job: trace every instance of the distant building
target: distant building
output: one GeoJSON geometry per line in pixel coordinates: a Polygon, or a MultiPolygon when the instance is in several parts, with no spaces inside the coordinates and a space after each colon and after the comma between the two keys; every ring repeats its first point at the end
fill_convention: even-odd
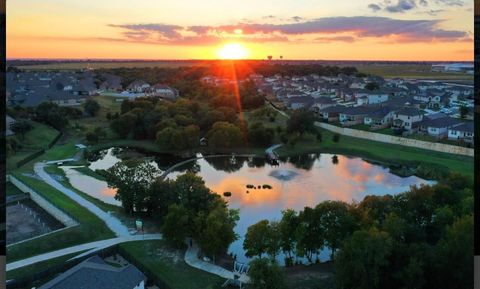
{"type": "Polygon", "coordinates": [[[11,129],[13,124],[15,123],[15,120],[11,117],[7,115],[6,116],[6,120],[5,125],[6,123],[5,132],[5,136],[10,136],[15,134],[11,129]]]}
{"type": "Polygon", "coordinates": [[[471,121],[470,122],[466,122],[452,128],[448,129],[448,139],[451,140],[464,141],[469,143],[473,143],[474,141],[474,123],[475,122],[471,121]]]}
{"type": "Polygon", "coordinates": [[[145,289],[146,276],[134,266],[130,264],[124,267],[115,267],[107,263],[97,255],[84,261],[56,277],[39,288],[40,289],[94,289],[98,288],[107,289],[145,289]]]}
{"type": "Polygon", "coordinates": [[[464,73],[473,74],[474,68],[474,67],[473,63],[450,63],[446,64],[433,64],[431,70],[437,72],[460,72],[464,73]]]}

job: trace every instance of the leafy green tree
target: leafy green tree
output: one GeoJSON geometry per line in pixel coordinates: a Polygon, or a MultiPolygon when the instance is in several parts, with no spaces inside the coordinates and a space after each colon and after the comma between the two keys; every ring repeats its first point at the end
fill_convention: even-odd
{"type": "Polygon", "coordinates": [[[288,209],[282,212],[282,218],[280,222],[280,226],[281,246],[282,250],[287,256],[290,260],[293,258],[295,249],[296,241],[295,236],[295,232],[299,222],[297,213],[293,209],[288,209]]]}
{"type": "Polygon", "coordinates": [[[98,102],[95,100],[91,98],[90,98],[86,100],[84,107],[85,112],[89,115],[93,117],[97,115],[100,110],[100,106],[98,102]]]}
{"type": "Polygon", "coordinates": [[[267,248],[266,252],[269,256],[271,259],[275,259],[281,250],[282,240],[279,222],[275,221],[271,221],[268,226],[267,237],[267,248]]]}
{"type": "Polygon", "coordinates": [[[388,288],[384,286],[390,276],[389,267],[389,259],[392,253],[393,243],[389,235],[385,232],[374,229],[369,230],[363,230],[354,232],[352,236],[346,240],[342,248],[337,255],[335,265],[335,277],[338,288],[361,289],[367,289],[388,288]]]}
{"type": "Polygon", "coordinates": [[[377,90],[381,87],[376,83],[374,82],[370,82],[365,85],[365,89],[372,91],[377,90]]]}
{"type": "Polygon", "coordinates": [[[318,214],[318,211],[309,207],[305,207],[305,209],[299,213],[298,220],[299,218],[299,223],[295,233],[296,241],[296,251],[299,256],[306,257],[311,263],[313,260],[313,255],[318,253],[324,246],[325,238],[324,240],[324,235],[318,214]]]}
{"type": "Polygon", "coordinates": [[[13,132],[20,135],[23,140],[25,135],[25,134],[33,128],[30,122],[29,122],[25,120],[17,120],[10,127],[13,132]]]}
{"type": "Polygon", "coordinates": [[[194,216],[196,216],[198,212],[203,211],[208,211],[212,203],[216,199],[221,197],[211,192],[209,188],[205,184],[204,180],[200,177],[190,172],[185,173],[185,174],[178,176],[176,180],[173,185],[173,191],[176,196],[176,203],[182,204],[188,211],[192,216],[192,221],[194,216]]]}
{"type": "Polygon", "coordinates": [[[287,122],[287,133],[291,133],[295,132],[300,134],[300,136],[307,132],[315,132],[314,120],[315,122],[315,117],[313,112],[306,109],[297,109],[299,110],[294,110],[287,122]]]}
{"type": "Polygon", "coordinates": [[[271,145],[275,134],[274,130],[270,128],[265,128],[262,123],[258,122],[256,122],[250,126],[248,133],[249,137],[248,138],[250,143],[251,143],[258,146],[267,146],[271,145]]]}
{"type": "Polygon", "coordinates": [[[110,125],[111,129],[120,137],[123,138],[127,138],[131,132],[132,132],[135,125],[136,118],[134,114],[127,113],[122,115],[117,119],[113,120],[110,125]]]}
{"type": "Polygon", "coordinates": [[[474,224],[472,215],[468,215],[459,219],[449,226],[445,235],[438,243],[436,253],[436,262],[437,272],[436,276],[437,286],[444,288],[473,288],[473,281],[474,273],[473,269],[474,235],[474,224]]]}
{"type": "Polygon", "coordinates": [[[249,226],[243,243],[243,247],[245,251],[245,256],[250,257],[257,256],[261,258],[263,253],[267,253],[268,248],[268,244],[269,220],[262,220],[253,225],[249,226]]]}
{"type": "Polygon", "coordinates": [[[461,105],[459,108],[460,117],[463,119],[466,117],[469,112],[468,106],[467,108],[465,105],[461,105]]]}
{"type": "Polygon", "coordinates": [[[239,210],[229,210],[223,200],[218,199],[215,206],[207,212],[200,212],[197,216],[195,220],[197,240],[203,252],[209,256],[213,257],[215,263],[215,257],[220,254],[226,252],[231,243],[235,241],[237,237],[234,231],[234,228],[239,218],[239,210]]]}
{"type": "Polygon", "coordinates": [[[162,229],[163,238],[172,245],[179,248],[184,246],[186,238],[188,237],[190,233],[189,229],[190,227],[187,209],[179,204],[173,204],[168,207],[168,212],[164,218],[162,229]]]}
{"type": "Polygon", "coordinates": [[[231,148],[240,146],[243,142],[243,136],[241,131],[239,127],[233,124],[226,122],[216,122],[208,132],[207,137],[209,146],[216,148],[231,148]]]}
{"type": "Polygon", "coordinates": [[[59,130],[61,130],[67,126],[69,122],[68,117],[64,109],[60,108],[57,104],[50,102],[44,102],[37,106],[35,110],[36,120],[43,123],[47,124],[59,130]]]}
{"type": "Polygon", "coordinates": [[[283,268],[281,267],[273,260],[258,258],[250,262],[250,268],[248,274],[251,280],[251,284],[252,288],[257,289],[281,289],[286,288],[285,281],[285,273],[283,268]]]}
{"type": "Polygon", "coordinates": [[[349,206],[345,203],[340,201],[325,201],[315,206],[316,214],[320,219],[319,220],[325,243],[332,251],[331,259],[333,260],[336,251],[339,247],[342,241],[346,239],[355,229],[357,225],[355,218],[350,212],[349,206]]]}
{"type": "Polygon", "coordinates": [[[145,208],[149,201],[148,192],[150,190],[150,186],[158,173],[155,167],[148,162],[135,160],[130,160],[117,163],[112,168],[108,169],[105,175],[109,187],[118,189],[114,199],[121,201],[125,212],[129,214],[134,212],[136,209],[140,211],[145,208]]]}

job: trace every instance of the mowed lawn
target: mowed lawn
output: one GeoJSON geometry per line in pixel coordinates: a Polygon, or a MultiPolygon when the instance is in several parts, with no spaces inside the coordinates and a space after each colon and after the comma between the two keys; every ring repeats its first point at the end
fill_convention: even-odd
{"type": "Polygon", "coordinates": [[[21,144],[22,148],[18,151],[9,155],[6,160],[7,170],[15,169],[18,161],[20,161],[38,151],[42,149],[47,149],[49,144],[55,139],[59,133],[57,130],[47,125],[33,121],[31,121],[32,129],[26,133],[23,137],[20,135],[10,136],[6,139],[14,138],[21,144]]]}
{"type": "Polygon", "coordinates": [[[207,289],[220,288],[222,283],[226,280],[214,275],[191,267],[185,263],[183,258],[184,254],[182,251],[172,249],[166,245],[164,241],[160,240],[153,241],[136,241],[119,244],[120,248],[124,250],[150,271],[159,279],[163,281],[170,289],[207,289]]]}

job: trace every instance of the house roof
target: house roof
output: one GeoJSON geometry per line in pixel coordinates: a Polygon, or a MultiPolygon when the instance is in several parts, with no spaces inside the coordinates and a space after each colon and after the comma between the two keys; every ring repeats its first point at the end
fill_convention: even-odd
{"type": "Polygon", "coordinates": [[[355,107],[350,107],[346,108],[342,113],[341,111],[342,114],[351,115],[367,115],[367,114],[375,112],[380,107],[376,106],[359,106],[355,107]]]}
{"type": "Polygon", "coordinates": [[[333,113],[340,113],[346,110],[347,108],[346,106],[340,105],[334,105],[336,106],[332,106],[325,108],[321,109],[320,112],[333,113]]]}
{"type": "Polygon", "coordinates": [[[319,97],[314,99],[314,103],[323,104],[332,104],[336,103],[335,101],[328,97],[319,97]]]}
{"type": "Polygon", "coordinates": [[[411,107],[405,107],[396,112],[399,115],[403,115],[412,116],[423,115],[423,113],[418,109],[411,107]]]}
{"type": "Polygon", "coordinates": [[[456,131],[469,132],[473,133],[474,131],[474,122],[472,121],[468,122],[465,122],[459,125],[452,128],[451,129],[456,131]]]}
{"type": "Polygon", "coordinates": [[[461,123],[458,119],[456,119],[449,117],[443,117],[445,118],[440,118],[427,120],[422,122],[421,125],[421,126],[425,127],[440,128],[446,128],[455,126],[461,123]]]}
{"type": "Polygon", "coordinates": [[[131,264],[125,267],[115,267],[108,264],[98,256],[94,256],[84,261],[56,277],[39,288],[40,289],[90,289],[94,288],[111,289],[132,289],[142,281],[146,280],[145,275],[134,266],[131,264]]]}

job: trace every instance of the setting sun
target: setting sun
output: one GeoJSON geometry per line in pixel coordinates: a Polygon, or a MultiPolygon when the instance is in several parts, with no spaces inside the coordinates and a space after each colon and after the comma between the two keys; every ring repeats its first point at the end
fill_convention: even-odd
{"type": "Polygon", "coordinates": [[[243,59],[247,57],[248,56],[248,52],[247,47],[246,49],[244,45],[237,43],[228,43],[230,44],[226,44],[219,49],[218,52],[218,57],[222,59],[243,59]]]}

